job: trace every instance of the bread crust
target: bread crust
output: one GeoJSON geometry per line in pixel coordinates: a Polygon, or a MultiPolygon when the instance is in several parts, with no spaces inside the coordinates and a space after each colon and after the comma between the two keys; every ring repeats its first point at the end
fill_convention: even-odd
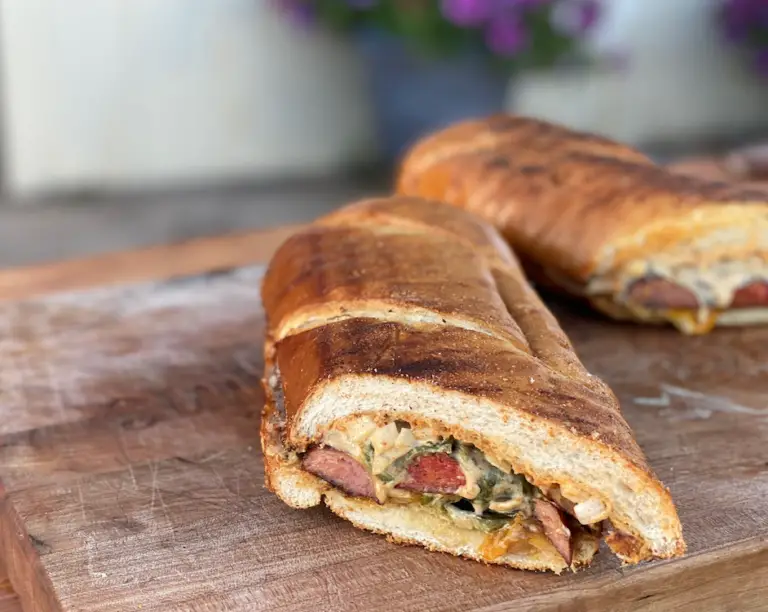
{"type": "MultiPolygon", "coordinates": [[[[513,254],[491,227],[457,208],[417,199],[395,198],[365,201],[340,210],[289,239],[276,253],[263,280],[263,299],[267,316],[266,359],[269,371],[275,365],[282,379],[282,407],[276,409],[269,383],[262,427],[268,487],[279,492],[278,477],[314,493],[304,494],[302,503],[318,502],[330,487],[312,475],[303,476],[294,455],[316,442],[333,422],[319,422],[317,403],[322,394],[336,392],[354,404],[355,385],[386,384],[395,389],[403,385],[424,397],[451,398],[465,407],[467,421],[477,417],[499,423],[518,422],[603,461],[616,465],[629,484],[651,497],[666,543],[649,544],[631,520],[617,511],[614,523],[633,538],[634,548],[622,540],[623,559],[631,561],[682,554],[684,547],[679,520],[668,492],[650,470],[608,386],[585,370],[560,326],[528,284],[513,254]]],[[[583,489],[591,486],[555,469],[546,474],[525,459],[525,450],[494,440],[494,432],[449,422],[438,414],[427,416],[396,403],[372,409],[382,419],[400,418],[466,442],[510,462],[513,468],[539,486],[564,484],[583,489]]]]}
{"type": "MultiPolygon", "coordinates": [[[[465,122],[423,139],[405,156],[397,181],[398,193],[448,202],[480,215],[496,226],[517,252],[560,279],[569,292],[586,295],[593,280],[618,276],[625,267],[636,262],[650,262],[659,254],[670,253],[671,261],[704,266],[725,259],[768,258],[767,245],[760,243],[768,218],[768,199],[764,190],[670,173],[633,149],[600,137],[585,134],[529,118],[501,115],[482,120],[465,122]],[[745,240],[720,244],[715,241],[705,249],[679,249],[680,245],[703,238],[722,228],[744,231],[745,240]]],[[[616,282],[611,298],[618,299],[624,284],[616,282]]]]}

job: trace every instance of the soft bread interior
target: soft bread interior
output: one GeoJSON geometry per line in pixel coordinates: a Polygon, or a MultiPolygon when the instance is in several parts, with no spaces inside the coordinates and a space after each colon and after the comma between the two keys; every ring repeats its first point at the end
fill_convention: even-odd
{"type": "Polygon", "coordinates": [[[510,464],[514,470],[540,488],[558,483],[562,490],[586,498],[599,498],[610,510],[609,517],[615,528],[629,537],[623,539],[621,548],[614,551],[624,560],[632,563],[650,557],[667,558],[681,553],[682,542],[680,528],[674,508],[666,491],[640,470],[599,442],[586,439],[544,419],[535,419],[529,413],[506,410],[490,401],[460,393],[433,388],[426,384],[381,376],[350,375],[330,381],[319,388],[294,422],[289,436],[292,443],[301,448],[311,440],[317,440],[339,420],[357,415],[386,413],[391,420],[401,419],[413,424],[422,424],[443,435],[453,435],[456,439],[473,444],[487,454],[510,464]]]}
{"type": "MultiPolygon", "coordinates": [[[[324,493],[326,503],[333,512],[362,528],[385,535],[394,542],[410,544],[416,543],[429,549],[467,557],[475,560],[511,566],[519,569],[534,570],[549,570],[559,573],[568,568],[564,560],[554,549],[548,550],[533,549],[520,552],[509,553],[490,561],[483,551],[487,535],[476,530],[458,529],[449,521],[433,510],[411,505],[395,504],[380,505],[368,500],[349,497],[335,489],[324,493]]],[[[575,536],[572,568],[588,564],[598,549],[598,540],[587,534],[580,533],[575,536]]]]}

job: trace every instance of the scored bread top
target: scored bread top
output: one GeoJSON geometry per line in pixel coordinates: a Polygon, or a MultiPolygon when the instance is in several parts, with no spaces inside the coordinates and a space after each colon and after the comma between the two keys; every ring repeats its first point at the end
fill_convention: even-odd
{"type": "Polygon", "coordinates": [[[290,238],[276,253],[264,279],[262,293],[268,321],[268,342],[274,343],[284,388],[287,431],[312,394],[326,382],[345,375],[395,377],[498,402],[504,410],[526,412],[613,451],[654,480],[613,395],[602,381],[586,372],[557,322],[526,281],[512,253],[491,227],[459,209],[424,200],[399,197],[367,201],[338,210],[290,238]]]}
{"type": "MultiPolygon", "coordinates": [[[[500,114],[484,120],[466,121],[421,140],[405,157],[398,180],[399,193],[444,201],[468,209],[493,223],[519,252],[542,266],[559,271],[580,284],[636,258],[652,255],[717,227],[748,227],[756,222],[764,223],[768,212],[768,196],[764,191],[673,174],[633,149],[598,136],[581,133],[538,120],[500,114]]],[[[729,246],[729,254],[738,256],[739,247],[729,246]]],[[[755,245],[744,244],[745,253],[755,245]]]]}

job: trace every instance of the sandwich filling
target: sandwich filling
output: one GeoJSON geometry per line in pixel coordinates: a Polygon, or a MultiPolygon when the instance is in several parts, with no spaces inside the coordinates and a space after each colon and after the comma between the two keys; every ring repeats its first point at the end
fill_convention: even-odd
{"type": "Polygon", "coordinates": [[[642,319],[660,318],[672,321],[685,332],[700,333],[709,331],[717,324],[738,324],[743,319],[755,319],[755,312],[768,307],[768,266],[762,257],[756,256],[748,259],[723,261],[707,266],[689,264],[667,265],[660,258],[650,261],[636,261],[626,266],[618,277],[596,277],[586,286],[586,293],[591,296],[612,295],[614,300],[642,319]]]}
{"type": "Polygon", "coordinates": [[[574,504],[562,497],[558,487],[551,487],[546,493],[515,473],[504,462],[494,461],[472,445],[447,437],[436,437],[398,421],[381,426],[372,419],[360,418],[351,423],[338,425],[324,435],[321,444],[309,448],[301,458],[303,468],[351,496],[368,498],[381,504],[398,503],[417,504],[449,521],[457,528],[476,530],[486,534],[482,553],[490,560],[527,547],[545,551],[556,550],[569,566],[572,561],[575,535],[580,532],[589,532],[599,537],[602,521],[608,517],[608,510],[596,498],[574,504]]]}

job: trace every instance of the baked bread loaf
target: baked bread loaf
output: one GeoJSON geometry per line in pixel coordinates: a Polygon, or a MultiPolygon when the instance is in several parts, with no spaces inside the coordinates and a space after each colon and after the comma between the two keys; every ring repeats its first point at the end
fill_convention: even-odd
{"type": "Polygon", "coordinates": [[[490,226],[457,208],[413,198],[397,197],[360,202],[326,216],[288,239],[275,254],[263,279],[262,295],[267,321],[264,386],[266,395],[261,431],[267,487],[293,508],[307,508],[322,503],[357,526],[387,535],[391,540],[519,568],[560,572],[590,562],[601,536],[626,563],[681,555],[685,548],[677,515],[670,495],[650,470],[608,386],[585,370],[557,322],[526,281],[510,249],[490,226]]]}
{"type": "Polygon", "coordinates": [[[598,309],[616,318],[652,322],[670,322],[687,334],[707,333],[716,325],[754,324],[768,322],[768,191],[671,173],[635,150],[609,140],[529,118],[501,115],[455,125],[422,140],[404,157],[396,188],[401,194],[441,200],[478,214],[496,226],[522,259],[534,281],[586,299],[598,309]]]}

